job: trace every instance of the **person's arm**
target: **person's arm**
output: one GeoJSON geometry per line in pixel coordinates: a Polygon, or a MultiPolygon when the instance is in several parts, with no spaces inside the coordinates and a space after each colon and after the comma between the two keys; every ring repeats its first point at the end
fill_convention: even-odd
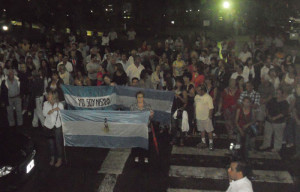
{"type": "Polygon", "coordinates": [[[241,108],[237,109],[237,110],[235,118],[235,124],[237,127],[241,135],[244,136],[244,132],[242,128],[240,127],[238,123],[241,110],[239,109],[241,108]]]}

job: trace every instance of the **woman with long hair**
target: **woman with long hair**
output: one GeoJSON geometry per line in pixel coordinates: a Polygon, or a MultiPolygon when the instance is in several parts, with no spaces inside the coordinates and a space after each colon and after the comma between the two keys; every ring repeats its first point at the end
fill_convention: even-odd
{"type": "Polygon", "coordinates": [[[43,114],[45,118],[44,125],[44,126],[47,130],[48,134],[47,134],[49,145],[51,158],[50,156],[50,163],[48,163],[52,166],[59,167],[62,165],[63,151],[63,143],[62,124],[60,114],[59,114],[61,109],[62,111],[64,108],[63,104],[59,101],[58,94],[58,92],[54,90],[55,91],[51,90],[50,92],[49,90],[47,97],[47,101],[44,102],[43,109],[43,114]]]}
{"type": "Polygon", "coordinates": [[[125,72],[121,63],[117,63],[114,68],[115,68],[115,71],[113,75],[112,81],[114,82],[118,85],[126,85],[128,82],[128,78],[125,72]]]}
{"type": "Polygon", "coordinates": [[[235,119],[235,123],[237,128],[238,134],[238,139],[237,137],[238,142],[242,144],[242,149],[244,158],[248,160],[248,151],[254,148],[255,142],[255,137],[251,137],[251,130],[256,121],[255,118],[254,110],[252,109],[251,102],[251,98],[249,97],[244,97],[240,108],[237,109],[235,119]]]}

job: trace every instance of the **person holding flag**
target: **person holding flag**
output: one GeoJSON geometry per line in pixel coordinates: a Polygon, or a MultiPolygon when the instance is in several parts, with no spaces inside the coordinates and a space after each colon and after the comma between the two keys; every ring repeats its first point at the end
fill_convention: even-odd
{"type": "MultiPolygon", "coordinates": [[[[154,139],[154,141],[157,148],[157,143],[153,127],[150,127],[153,129],[149,129],[149,136],[148,138],[149,142],[149,146],[148,150],[147,150],[140,148],[133,148],[132,152],[135,156],[135,162],[138,163],[142,158],[144,159],[144,163],[149,163],[149,159],[150,147],[152,143],[151,141],[154,139]],[[152,131],[153,137],[153,138],[152,138],[151,133],[152,131]]],[[[150,105],[144,101],[144,94],[142,91],[138,91],[136,94],[136,96],[137,102],[131,105],[130,108],[131,111],[150,111],[150,113],[149,124],[154,115],[154,113],[152,110],[151,105],[150,105]]]]}

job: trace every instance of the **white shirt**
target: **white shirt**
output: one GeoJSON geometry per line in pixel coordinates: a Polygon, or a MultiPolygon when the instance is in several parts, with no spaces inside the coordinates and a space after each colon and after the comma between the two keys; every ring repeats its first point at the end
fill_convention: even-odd
{"type": "Polygon", "coordinates": [[[243,75],[244,73],[246,77],[247,76],[249,79],[249,75],[252,74],[252,78],[255,78],[255,71],[253,65],[251,69],[250,70],[248,66],[245,66],[243,70],[243,75]]]}
{"type": "Polygon", "coordinates": [[[61,117],[59,111],[55,111],[49,115],[48,114],[49,111],[57,107],[61,110],[65,109],[64,108],[63,104],[61,102],[57,103],[56,102],[53,106],[49,103],[51,102],[46,101],[43,105],[43,115],[45,118],[44,126],[50,129],[51,129],[55,126],[56,128],[61,127],[62,123],[61,122],[61,117]]]}
{"type": "Polygon", "coordinates": [[[101,45],[104,46],[108,46],[109,44],[109,37],[107,36],[102,36],[102,41],[101,45]]]}
{"type": "Polygon", "coordinates": [[[128,40],[134,40],[136,35],[136,32],[134,31],[128,31],[127,34],[128,36],[128,40]]]}
{"type": "Polygon", "coordinates": [[[252,57],[252,56],[251,52],[247,51],[246,53],[244,52],[242,52],[240,53],[238,58],[244,63],[248,60],[247,59],[252,57]]]}
{"type": "Polygon", "coordinates": [[[108,35],[110,39],[110,40],[114,41],[113,40],[117,39],[117,33],[114,31],[110,32],[109,31],[108,35]]]}
{"type": "MultiPolygon", "coordinates": [[[[73,67],[71,62],[67,61],[65,66],[66,70],[70,73],[73,71],[73,67]]],[[[57,71],[59,71],[59,66],[64,64],[62,63],[64,62],[59,62],[61,63],[58,63],[57,67],[57,71]]]]}
{"type": "Polygon", "coordinates": [[[248,82],[249,78],[249,72],[247,76],[247,73],[243,72],[245,71],[243,70],[242,74],[237,74],[239,73],[235,72],[231,75],[231,79],[237,79],[238,76],[242,76],[244,79],[244,83],[248,82]]]}
{"type": "Polygon", "coordinates": [[[207,120],[209,117],[209,111],[214,108],[213,104],[213,100],[211,96],[208,94],[206,93],[202,96],[201,96],[197,94],[194,99],[195,104],[196,119],[199,120],[207,120]]]}
{"type": "Polygon", "coordinates": [[[265,66],[264,65],[261,69],[261,78],[268,79],[269,78],[269,74],[268,74],[270,69],[274,68],[273,67],[271,64],[270,68],[269,68],[265,66]]]}
{"type": "Polygon", "coordinates": [[[229,186],[226,192],[253,192],[252,184],[250,180],[246,177],[243,178],[235,181],[231,181],[229,186]]]}
{"type": "Polygon", "coordinates": [[[141,63],[137,68],[135,64],[130,64],[126,71],[127,76],[129,77],[131,83],[132,78],[137,77],[139,80],[140,78],[141,71],[145,68],[144,67],[141,63]]]}

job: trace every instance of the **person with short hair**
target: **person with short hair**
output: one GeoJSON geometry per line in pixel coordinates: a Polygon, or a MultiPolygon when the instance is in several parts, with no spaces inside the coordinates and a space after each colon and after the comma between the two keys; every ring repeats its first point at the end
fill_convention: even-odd
{"type": "Polygon", "coordinates": [[[264,139],[262,146],[261,145],[260,150],[264,150],[270,147],[271,147],[271,143],[273,134],[274,134],[274,148],[271,150],[274,152],[278,152],[280,151],[282,146],[283,136],[284,129],[286,125],[286,118],[288,114],[289,110],[289,105],[285,98],[284,99],[283,90],[279,88],[276,92],[276,97],[272,99],[267,103],[266,108],[266,112],[267,116],[265,124],[264,139]]]}
{"type": "Polygon", "coordinates": [[[48,137],[50,152],[51,157],[50,159],[50,163],[48,163],[52,166],[59,167],[62,165],[63,149],[63,140],[62,127],[62,123],[60,115],[59,116],[60,110],[61,110],[65,109],[63,105],[59,100],[58,96],[58,92],[55,90],[50,90],[47,95],[47,101],[44,102],[43,107],[43,114],[45,118],[44,125],[43,125],[47,130],[49,134],[47,135],[48,137]],[[55,164],[55,160],[57,160],[56,162],[55,164]]]}
{"type": "MultiPolygon", "coordinates": [[[[136,94],[136,103],[132,104],[130,107],[130,111],[150,111],[149,124],[154,115],[154,113],[151,107],[151,105],[144,101],[144,92],[140,91],[139,90],[136,94]]],[[[152,145],[152,138],[151,129],[148,129],[149,136],[148,137],[149,142],[149,146],[148,150],[147,150],[140,148],[133,148],[133,150],[132,152],[135,156],[135,162],[139,162],[141,158],[143,158],[145,163],[148,163],[149,161],[150,152],[150,148],[152,145]]]]}
{"type": "Polygon", "coordinates": [[[129,78],[130,83],[133,80],[131,79],[135,77],[139,79],[140,79],[140,75],[142,71],[143,70],[145,69],[143,65],[141,63],[141,57],[137,55],[135,55],[134,59],[134,63],[130,64],[127,69],[126,72],[126,73],[129,78]]]}
{"type": "Polygon", "coordinates": [[[200,85],[200,86],[196,88],[197,94],[194,99],[195,114],[196,116],[197,129],[201,132],[201,142],[196,147],[203,148],[207,147],[206,142],[205,136],[205,132],[209,133],[208,134],[209,140],[209,150],[214,150],[213,143],[213,132],[214,130],[212,122],[213,109],[214,109],[212,97],[207,93],[207,90],[205,85],[200,85]]]}
{"type": "Polygon", "coordinates": [[[139,79],[137,77],[133,77],[135,78],[132,78],[131,82],[131,86],[134,87],[139,87],[139,79]]]}
{"type": "Polygon", "coordinates": [[[5,102],[5,103],[7,110],[7,115],[9,126],[12,127],[16,125],[14,114],[14,110],[15,108],[17,119],[17,123],[18,127],[23,125],[22,106],[21,91],[21,87],[19,79],[15,76],[14,71],[13,69],[9,69],[8,72],[6,79],[2,81],[1,90],[1,95],[0,99],[5,102]]]}
{"type": "Polygon", "coordinates": [[[253,192],[252,184],[250,180],[247,177],[247,167],[246,163],[239,161],[232,161],[228,170],[228,175],[230,184],[226,192],[253,192]]]}
{"type": "Polygon", "coordinates": [[[97,59],[97,56],[94,54],[92,54],[91,57],[91,62],[87,64],[86,68],[88,73],[88,76],[91,82],[92,87],[93,86],[97,85],[97,75],[99,68],[99,63],[97,59]]]}

